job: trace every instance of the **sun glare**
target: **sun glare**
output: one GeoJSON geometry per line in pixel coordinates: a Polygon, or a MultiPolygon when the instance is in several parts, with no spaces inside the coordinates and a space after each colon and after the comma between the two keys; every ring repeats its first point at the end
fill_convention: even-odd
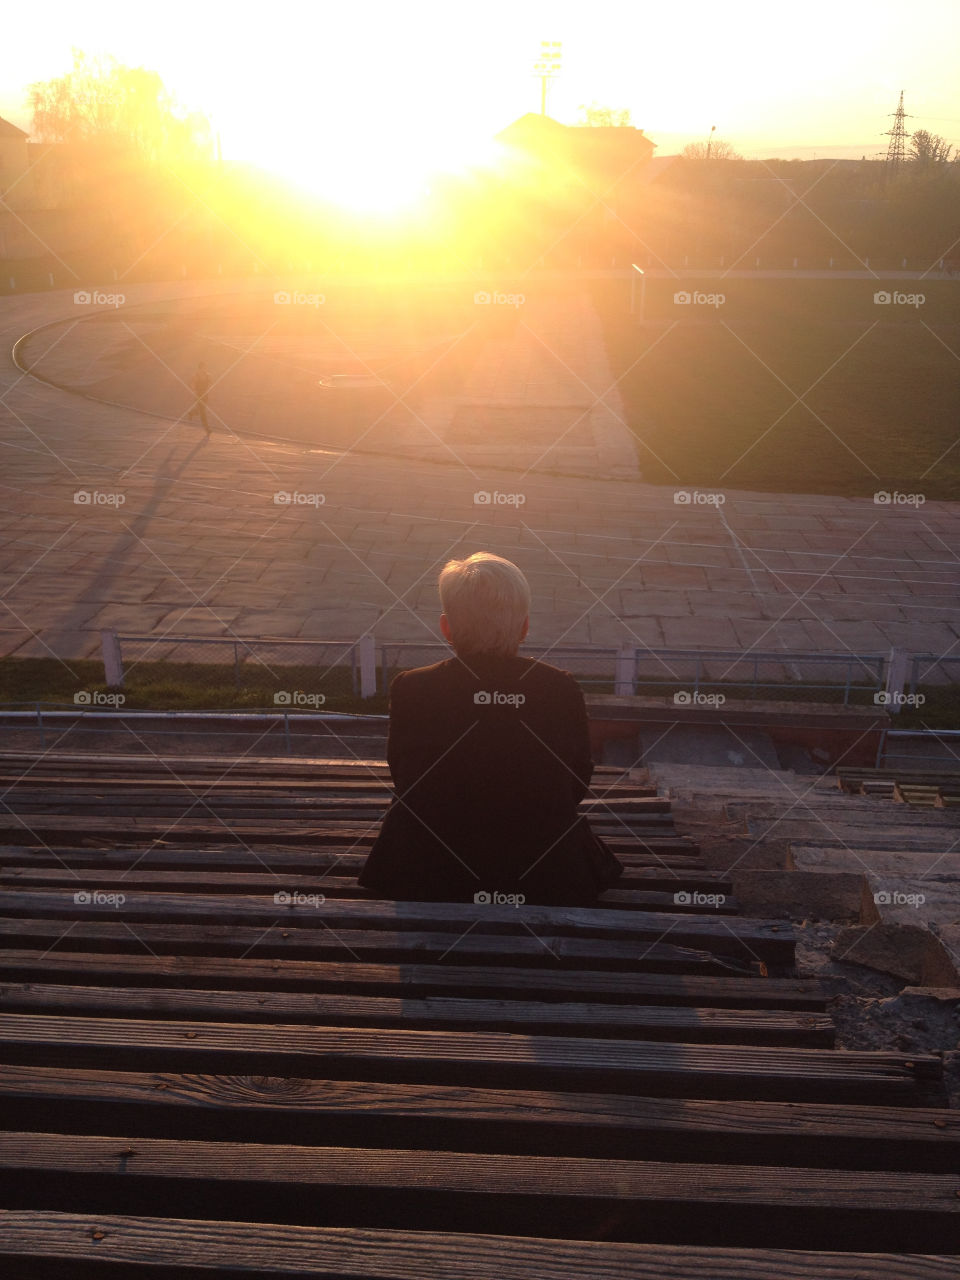
{"type": "Polygon", "coordinates": [[[308,195],[346,210],[383,219],[398,217],[415,210],[428,197],[433,183],[445,177],[462,176],[500,164],[502,149],[493,139],[481,137],[454,139],[411,131],[402,136],[373,133],[359,128],[310,145],[297,135],[272,140],[268,150],[237,157],[273,174],[308,195]]]}

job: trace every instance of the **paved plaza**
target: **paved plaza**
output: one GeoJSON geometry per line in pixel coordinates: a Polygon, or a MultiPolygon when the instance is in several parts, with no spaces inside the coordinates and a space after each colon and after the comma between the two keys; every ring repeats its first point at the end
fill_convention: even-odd
{"type": "MultiPolygon", "coordinates": [[[[865,499],[723,491],[722,505],[690,491],[646,484],[604,350],[599,320],[585,296],[527,312],[502,339],[488,342],[460,388],[417,404],[402,430],[377,429],[353,448],[264,439],[284,434],[283,421],[248,423],[235,390],[232,423],[228,375],[210,391],[212,438],[190,422],[98,402],[37,380],[15,367],[10,348],[27,332],[59,320],[68,324],[36,334],[22,349],[56,380],[89,387],[103,380],[83,325],[96,308],[75,306],[71,292],[55,292],[0,299],[0,427],[3,444],[0,653],[68,659],[99,654],[101,628],[139,634],[352,639],[369,630],[379,640],[438,641],[436,576],[446,559],[485,549],[516,559],[533,584],[531,641],[551,645],[627,643],[655,647],[751,647],[772,650],[886,653],[891,648],[960,655],[959,532],[955,505],[884,506],[865,499]]],[[[137,304],[241,291],[243,284],[126,286],[132,332],[137,304]]]]}

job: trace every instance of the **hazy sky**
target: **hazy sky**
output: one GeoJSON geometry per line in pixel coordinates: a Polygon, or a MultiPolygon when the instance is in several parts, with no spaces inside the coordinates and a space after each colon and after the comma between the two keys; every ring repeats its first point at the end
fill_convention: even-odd
{"type": "Polygon", "coordinates": [[[349,141],[358,148],[396,150],[416,130],[442,153],[464,140],[487,138],[526,110],[539,110],[539,87],[532,70],[542,39],[563,41],[563,69],[551,92],[548,109],[555,118],[573,124],[581,102],[626,107],[666,155],[709,133],[711,124],[746,155],[873,155],[886,149],[885,131],[902,87],[913,128],[926,128],[960,144],[960,0],[915,0],[910,6],[881,0],[810,0],[798,7],[758,0],[663,5],[555,0],[489,0],[469,6],[429,0],[359,4],[277,1],[248,8],[215,0],[172,0],[147,8],[125,0],[48,0],[38,10],[14,5],[5,16],[0,61],[0,114],[27,128],[26,86],[66,71],[72,45],[157,70],[184,105],[206,112],[220,130],[225,157],[263,162],[273,154],[323,159],[324,149],[349,141]]]}

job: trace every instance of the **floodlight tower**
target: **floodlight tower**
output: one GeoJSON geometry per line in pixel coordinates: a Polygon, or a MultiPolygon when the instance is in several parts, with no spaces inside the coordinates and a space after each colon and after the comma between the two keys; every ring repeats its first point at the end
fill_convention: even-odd
{"type": "Polygon", "coordinates": [[[560,73],[562,54],[562,42],[555,42],[541,41],[540,59],[535,66],[534,71],[541,81],[541,105],[540,114],[545,117],[546,113],[547,86],[560,73]]]}
{"type": "Polygon", "coordinates": [[[898,107],[895,113],[891,113],[894,118],[893,128],[884,135],[890,138],[886,158],[887,172],[895,173],[906,160],[906,134],[904,122],[908,115],[904,110],[904,93],[901,89],[898,107]]]}

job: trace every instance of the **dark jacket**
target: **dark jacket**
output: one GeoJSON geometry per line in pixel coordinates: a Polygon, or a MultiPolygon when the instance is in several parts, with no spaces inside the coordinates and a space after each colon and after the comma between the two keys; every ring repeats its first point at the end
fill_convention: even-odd
{"type": "Polygon", "coordinates": [[[550,665],[520,657],[498,658],[487,655],[464,662],[457,658],[397,675],[392,683],[387,757],[396,793],[358,882],[385,897],[407,900],[470,902],[476,893],[523,894],[528,903],[588,904],[623,872],[620,864],[592,832],[576,808],[587,791],[593,770],[584,697],[572,676],[550,665]]]}

